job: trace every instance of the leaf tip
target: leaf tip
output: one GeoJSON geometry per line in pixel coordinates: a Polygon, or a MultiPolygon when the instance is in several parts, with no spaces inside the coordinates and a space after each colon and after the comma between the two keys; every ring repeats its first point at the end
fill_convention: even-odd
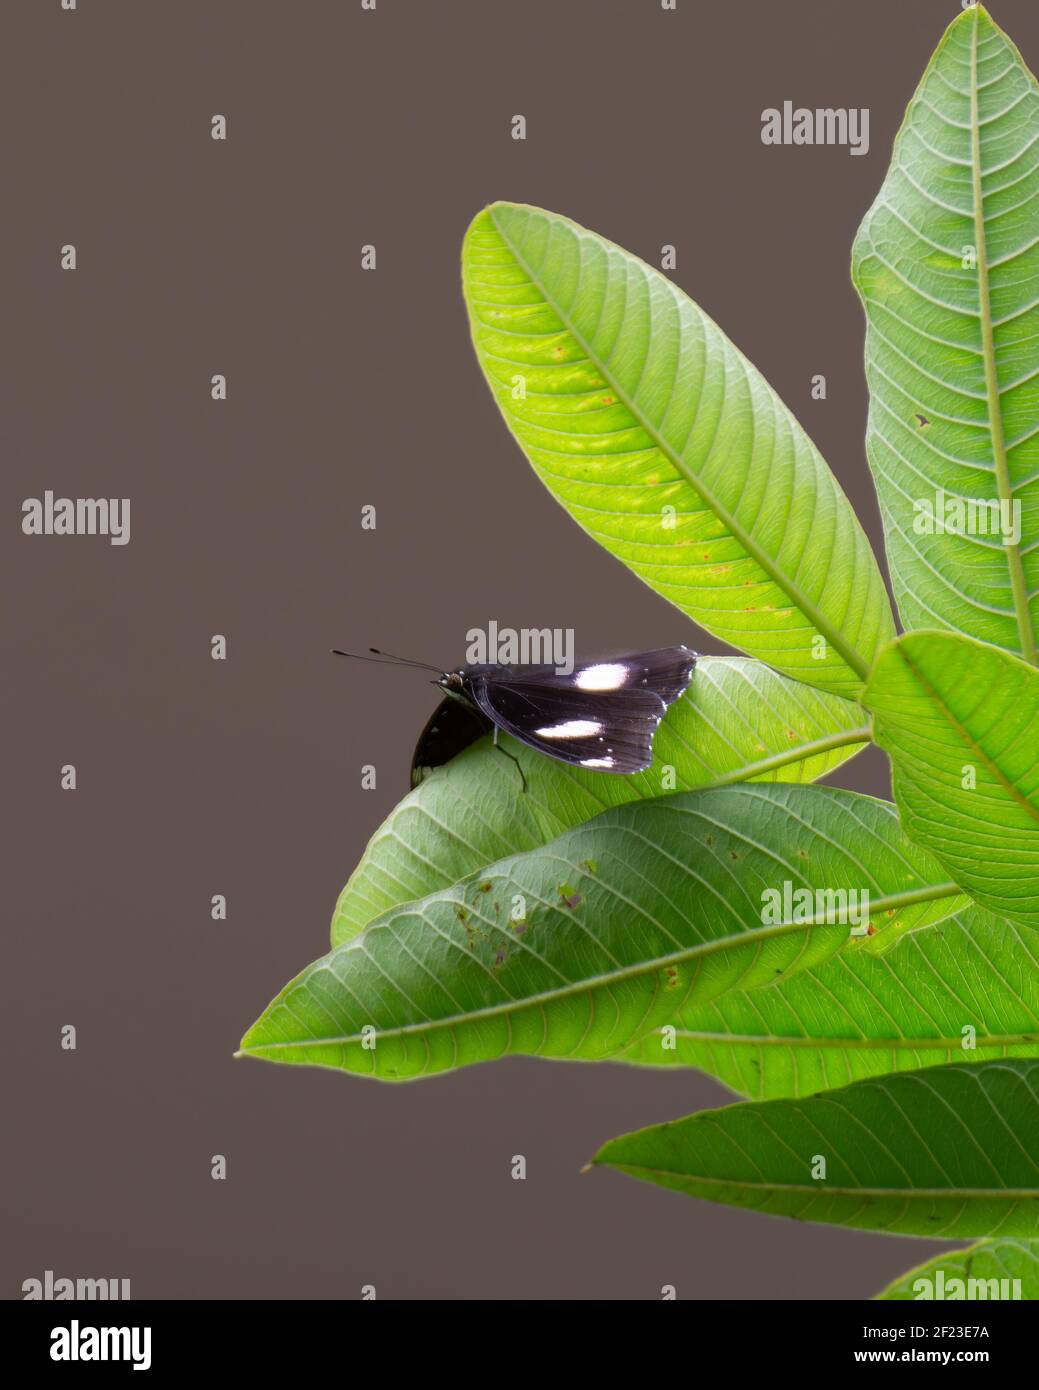
{"type": "Polygon", "coordinates": [[[952,20],[947,29],[946,34],[952,33],[961,27],[974,24],[996,32],[1006,37],[1003,31],[993,18],[988,8],[979,1],[968,6],[952,20]]]}
{"type": "Polygon", "coordinates": [[[991,16],[984,4],[977,0],[976,3],[968,4],[955,16],[948,26],[949,29],[970,24],[981,18],[991,21],[991,16]]]}
{"type": "Polygon", "coordinates": [[[255,1055],[255,1047],[258,1040],[262,1045],[263,1039],[256,1036],[266,1016],[266,1012],[247,1029],[240,1041],[236,1050],[232,1055],[236,1059],[255,1055]]]}

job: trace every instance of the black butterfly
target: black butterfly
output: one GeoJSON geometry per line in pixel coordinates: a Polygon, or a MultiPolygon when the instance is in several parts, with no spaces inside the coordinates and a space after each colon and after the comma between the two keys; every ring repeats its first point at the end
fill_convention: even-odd
{"type": "MultiPolygon", "coordinates": [[[[447,693],[420,734],[410,771],[413,786],[488,732],[504,731],[528,746],[568,764],[618,774],[634,774],[651,765],[653,736],[668,707],[686,690],[698,655],[682,645],[579,665],[565,676],[553,665],[470,664],[438,675],[434,683],[447,693]]],[[[418,662],[390,657],[391,662],[437,669],[418,662]]],[[[389,656],[372,649],[377,658],[389,656]]]]}

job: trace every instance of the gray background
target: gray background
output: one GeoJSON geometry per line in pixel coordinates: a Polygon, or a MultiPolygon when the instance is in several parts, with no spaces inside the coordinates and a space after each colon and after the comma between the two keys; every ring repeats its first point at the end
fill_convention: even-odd
{"type": "MultiPolygon", "coordinates": [[[[578,1173],[603,1138],[727,1099],[708,1077],[516,1059],[397,1089],[324,1073],[231,1060],[239,1035],[286,980],[326,948],[331,906],[370,834],[404,790],[412,744],[433,698],[419,675],[335,662],[328,647],[374,643],[448,665],[461,659],[464,630],[479,623],[573,627],[585,653],[681,641],[720,650],[580,533],[536,481],[502,426],[471,354],[459,288],[459,240],[478,207],[499,196],[560,210],[655,262],[665,241],[678,245],[677,278],[763,370],[815,437],[876,539],[880,527],[863,451],[862,315],[847,278],[852,233],[879,186],[900,115],[955,4],[948,0],[720,4],[683,0],[673,15],[651,0],[380,0],[374,15],[352,0],[82,0],[70,15],[54,0],[3,0],[0,40],[3,170],[2,552],[11,753],[4,761],[11,861],[4,887],[2,1296],[41,1274],[130,1277],[134,1297],[354,1298],[368,1282],[385,1298],[654,1298],[668,1282],[685,1298],[864,1298],[938,1246],[799,1225],[691,1201],[605,1172],[578,1173]],[[132,497],[132,543],[21,536],[21,502],[48,489],[64,495],[132,497]],[[788,97],[797,104],[872,107],[871,152],[762,146],[759,113],[788,97]],[[228,402],[209,399],[212,373],[228,374],[228,402]],[[209,659],[211,633],[228,635],[229,660],[209,659]],[[378,272],[359,271],[364,242],[378,245],[378,272]],[[358,788],[364,762],[378,765],[378,792],[358,788]],[[77,765],[79,789],[59,791],[59,767],[77,765]],[[57,268],[64,242],[78,246],[76,273],[57,268]],[[213,113],[229,117],[227,143],[208,137],[213,113]],[[210,920],[211,894],[227,894],[229,920],[210,920]],[[359,508],[378,506],[378,531],[360,531],[359,508]],[[808,398],[815,372],[829,377],[827,402],[808,398]],[[509,1179],[512,1154],[528,1156],[528,1181],[509,1179]],[[515,112],[528,117],[527,143],[508,138],[515,112]],[[77,1026],[79,1050],[61,1051],[59,1029],[77,1026]],[[228,1156],[227,1182],[209,1177],[215,1153],[228,1156]]],[[[995,15],[1039,62],[1039,15],[1032,0],[1002,0],[995,15]]],[[[843,773],[844,785],[884,792],[885,767],[871,755],[843,773]]]]}

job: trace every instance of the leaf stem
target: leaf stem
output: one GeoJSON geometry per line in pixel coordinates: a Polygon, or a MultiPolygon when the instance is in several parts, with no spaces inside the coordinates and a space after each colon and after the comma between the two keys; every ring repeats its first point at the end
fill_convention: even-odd
{"type": "Polygon", "coordinates": [[[873,737],[872,726],[865,725],[851,730],[843,731],[801,744],[795,747],[734,769],[709,782],[694,784],[689,790],[708,790],[745,782],[771,771],[850,744],[871,742],[873,737]]]}

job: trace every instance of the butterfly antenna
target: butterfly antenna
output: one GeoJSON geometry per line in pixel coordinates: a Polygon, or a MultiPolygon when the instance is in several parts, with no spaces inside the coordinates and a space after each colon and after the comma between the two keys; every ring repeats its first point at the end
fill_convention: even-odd
{"type": "Polygon", "coordinates": [[[355,659],[373,662],[375,664],[386,664],[405,665],[434,671],[440,674],[440,668],[430,664],[393,655],[374,648],[368,649],[373,655],[351,653],[338,649],[332,649],[333,654],[355,659]]]}
{"type": "Polygon", "coordinates": [[[379,657],[388,658],[401,664],[409,665],[439,672],[441,668],[434,665],[413,659],[401,657],[375,648],[368,649],[379,657]]]}

